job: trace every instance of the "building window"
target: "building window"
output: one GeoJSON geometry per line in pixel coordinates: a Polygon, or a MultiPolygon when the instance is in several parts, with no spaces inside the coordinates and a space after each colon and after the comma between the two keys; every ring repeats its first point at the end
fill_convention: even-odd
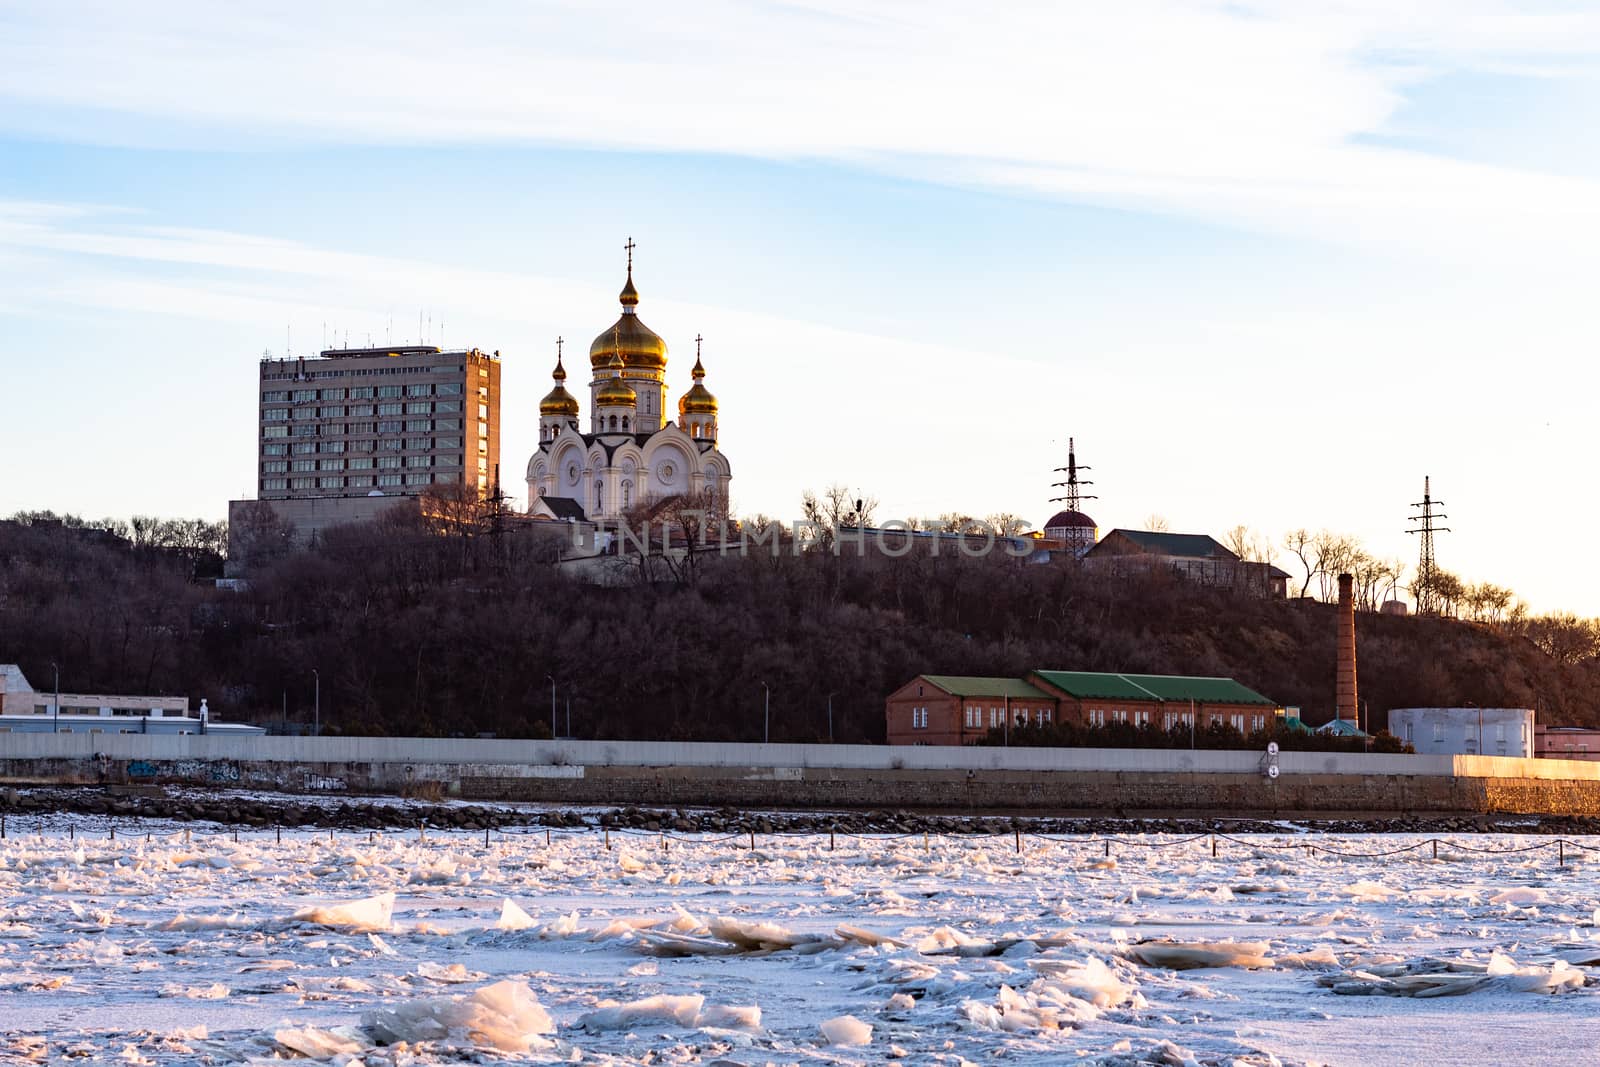
{"type": "Polygon", "coordinates": [[[924,706],[920,708],[913,708],[912,725],[913,729],[926,729],[928,724],[927,717],[927,710],[924,706]]]}
{"type": "Polygon", "coordinates": [[[272,443],[263,446],[263,454],[269,456],[282,456],[288,454],[288,447],[286,443],[272,443]]]}
{"type": "Polygon", "coordinates": [[[351,488],[370,488],[373,484],[373,477],[370,475],[352,475],[347,480],[347,485],[351,488]]]}
{"type": "Polygon", "coordinates": [[[430,455],[414,455],[405,457],[405,466],[412,468],[420,468],[432,466],[432,461],[433,457],[430,455]]]}
{"type": "Polygon", "coordinates": [[[288,391],[269,391],[262,394],[262,403],[283,403],[288,402],[289,396],[288,391]]]}
{"type": "Polygon", "coordinates": [[[486,419],[488,411],[487,405],[481,403],[478,407],[478,418],[482,420],[486,419]]]}
{"type": "Polygon", "coordinates": [[[290,488],[297,490],[309,489],[314,487],[315,478],[309,477],[297,477],[290,480],[290,488]]]}
{"type": "Polygon", "coordinates": [[[286,472],[288,468],[288,464],[286,460],[274,460],[263,462],[262,467],[263,473],[282,473],[286,472]]]}
{"type": "Polygon", "coordinates": [[[380,451],[402,451],[403,441],[398,438],[388,438],[377,442],[377,446],[380,451]]]}
{"type": "Polygon", "coordinates": [[[402,387],[398,385],[387,385],[378,387],[378,398],[383,399],[400,398],[402,395],[402,387]]]}
{"type": "Polygon", "coordinates": [[[1090,726],[1105,726],[1105,713],[1104,709],[1091,708],[1087,712],[1087,721],[1090,726]]]}
{"type": "Polygon", "coordinates": [[[406,421],[406,428],[407,432],[430,432],[433,428],[433,424],[432,420],[426,419],[414,419],[406,421]]]}
{"type": "Polygon", "coordinates": [[[391,403],[379,403],[376,410],[379,416],[400,415],[403,411],[403,404],[396,402],[391,403]]]}
{"type": "Polygon", "coordinates": [[[406,395],[409,397],[423,397],[431,395],[433,387],[431,383],[427,384],[414,384],[406,387],[406,395]]]}
{"type": "Polygon", "coordinates": [[[262,411],[262,420],[268,422],[288,421],[289,417],[289,408],[268,408],[262,411]]]}
{"type": "Polygon", "coordinates": [[[317,469],[320,471],[343,471],[345,462],[341,459],[323,459],[318,461],[317,469]]]}
{"type": "Polygon", "coordinates": [[[331,388],[322,390],[321,399],[326,400],[342,400],[346,398],[346,389],[342,388],[331,388]]]}
{"type": "Polygon", "coordinates": [[[262,491],[280,491],[287,488],[286,478],[264,478],[261,483],[262,491]]]}
{"type": "Polygon", "coordinates": [[[1433,723],[1433,741],[1436,743],[1442,743],[1444,739],[1444,729],[1442,723],[1433,723]]]}
{"type": "Polygon", "coordinates": [[[317,448],[319,453],[332,454],[343,454],[346,450],[346,444],[342,441],[326,441],[318,444],[317,448]]]}
{"type": "Polygon", "coordinates": [[[282,438],[288,436],[288,427],[285,425],[275,425],[263,427],[263,438],[282,438]]]}
{"type": "Polygon", "coordinates": [[[292,395],[292,400],[297,403],[317,400],[317,391],[313,389],[308,390],[295,390],[292,395]]]}
{"type": "Polygon", "coordinates": [[[299,472],[309,472],[317,469],[315,460],[309,459],[304,460],[294,460],[292,464],[292,470],[299,472]]]}
{"type": "Polygon", "coordinates": [[[377,433],[384,434],[398,433],[402,432],[403,423],[397,419],[393,421],[381,421],[377,423],[377,433]]]}
{"type": "Polygon", "coordinates": [[[403,475],[397,474],[381,474],[377,476],[377,484],[381,487],[386,487],[401,486],[403,479],[403,475]]]}
{"type": "Polygon", "coordinates": [[[349,389],[348,399],[372,399],[374,396],[374,387],[357,387],[349,389]]]}
{"type": "Polygon", "coordinates": [[[409,415],[427,415],[432,413],[432,406],[431,402],[425,401],[412,401],[405,404],[405,413],[409,415]]]}
{"type": "Polygon", "coordinates": [[[458,382],[454,383],[440,383],[437,389],[438,395],[451,395],[456,396],[462,394],[462,384],[458,382]]]}
{"type": "Polygon", "coordinates": [[[318,487],[326,489],[331,488],[343,488],[344,482],[344,478],[335,476],[333,477],[323,477],[318,479],[318,487]]]}
{"type": "Polygon", "coordinates": [[[434,403],[434,414],[447,413],[460,413],[462,410],[460,401],[439,401],[434,403]]]}
{"type": "Polygon", "coordinates": [[[350,417],[370,417],[374,415],[374,406],[370,404],[349,405],[348,413],[350,417]]]}

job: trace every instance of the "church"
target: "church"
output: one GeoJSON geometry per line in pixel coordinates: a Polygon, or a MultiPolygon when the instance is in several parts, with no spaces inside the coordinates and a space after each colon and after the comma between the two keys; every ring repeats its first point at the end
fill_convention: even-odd
{"type": "Polygon", "coordinates": [[[604,523],[617,521],[629,513],[674,497],[690,498],[711,509],[726,507],[732,469],[718,446],[718,402],[706,386],[698,336],[691,385],[677,399],[677,422],[668,419],[667,344],[638,317],[639,295],[632,278],[633,243],[630,238],[626,282],[620,294],[621,314],[617,321],[594,339],[589,352],[591,369],[589,416],[584,422],[578,400],[568,391],[559,343],[553,390],[539,403],[540,443],[526,466],[530,516],[604,523]]]}

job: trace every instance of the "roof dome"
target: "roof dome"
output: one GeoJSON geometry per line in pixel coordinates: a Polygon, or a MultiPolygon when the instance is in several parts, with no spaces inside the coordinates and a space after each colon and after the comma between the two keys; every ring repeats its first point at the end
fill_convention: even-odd
{"type": "Polygon", "coordinates": [[[1083,528],[1094,529],[1098,527],[1093,519],[1081,512],[1075,511],[1063,510],[1052,516],[1043,526],[1047,531],[1054,528],[1083,528]]]}
{"type": "Polygon", "coordinates": [[[578,400],[561,385],[557,384],[541,401],[539,407],[540,416],[577,416],[580,410],[578,400]]]}
{"type": "Polygon", "coordinates": [[[667,346],[664,340],[641,322],[634,310],[638,303],[638,293],[634,286],[630,269],[625,286],[619,297],[623,310],[619,320],[595,339],[590,348],[591,366],[597,370],[607,366],[612,355],[620,351],[625,367],[659,372],[665,369],[667,358],[667,346]]]}
{"type": "Polygon", "coordinates": [[[715,397],[703,384],[705,371],[698,355],[693,370],[694,385],[679,399],[679,415],[698,414],[716,414],[718,410],[718,403],[715,397]]]}
{"type": "Polygon", "coordinates": [[[615,376],[609,379],[596,393],[595,400],[597,406],[635,406],[637,402],[637,395],[633,388],[620,376],[623,365],[621,356],[614,351],[608,366],[615,376]]]}
{"type": "Polygon", "coordinates": [[[567,376],[560,355],[552,376],[556,384],[550,393],[546,395],[540,403],[539,410],[541,416],[577,416],[579,412],[579,402],[564,387],[564,382],[567,376]]]}

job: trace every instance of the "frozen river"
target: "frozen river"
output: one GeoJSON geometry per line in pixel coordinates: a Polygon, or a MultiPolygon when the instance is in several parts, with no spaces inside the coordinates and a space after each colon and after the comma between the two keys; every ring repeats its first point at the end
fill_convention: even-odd
{"type": "Polygon", "coordinates": [[[172,826],[125,824],[118,836],[16,833],[0,842],[0,1062],[228,1063],[310,1056],[349,1065],[457,1062],[709,1063],[943,1063],[1458,1064],[1594,1062],[1600,1030],[1600,853],[1535,837],[1461,835],[1438,847],[1401,836],[1259,836],[1197,840],[1137,836],[1103,839],[1001,838],[757,837],[672,836],[586,832],[472,835],[256,833],[143,836],[172,826]],[[1355,854],[1408,850],[1375,858],[1308,852],[1306,842],[1355,854]]]}

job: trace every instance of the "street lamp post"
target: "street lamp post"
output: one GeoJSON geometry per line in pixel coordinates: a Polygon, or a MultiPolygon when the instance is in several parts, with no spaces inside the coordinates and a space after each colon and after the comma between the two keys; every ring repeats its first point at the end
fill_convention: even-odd
{"type": "Polygon", "coordinates": [[[55,701],[53,705],[52,724],[52,733],[59,732],[60,692],[59,667],[53,660],[51,664],[54,674],[55,701]]]}
{"type": "Polygon", "coordinates": [[[770,743],[770,688],[766,682],[762,682],[765,693],[764,704],[764,729],[763,744],[770,743]]]}
{"type": "Polygon", "coordinates": [[[830,692],[828,696],[828,735],[830,744],[834,742],[833,717],[833,698],[836,692],[830,692]]]}
{"type": "Polygon", "coordinates": [[[313,668],[314,682],[314,736],[320,736],[320,674],[318,668],[313,668]]]}
{"type": "Polygon", "coordinates": [[[551,715],[550,726],[553,734],[555,727],[557,708],[556,685],[553,675],[547,675],[547,679],[550,683],[551,689],[551,715]]]}

